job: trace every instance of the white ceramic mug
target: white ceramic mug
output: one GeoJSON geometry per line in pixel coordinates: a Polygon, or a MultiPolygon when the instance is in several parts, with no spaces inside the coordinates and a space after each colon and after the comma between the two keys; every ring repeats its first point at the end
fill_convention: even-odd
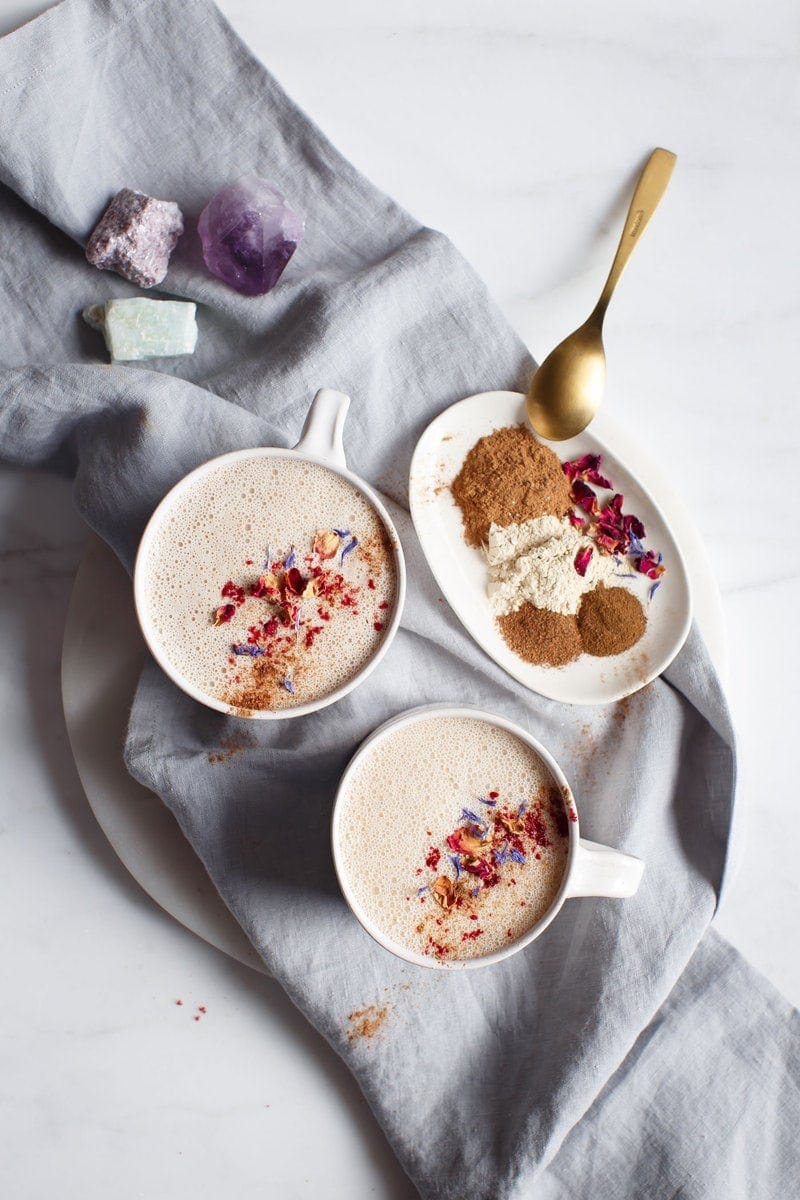
{"type": "Polygon", "coordinates": [[[302,716],[336,702],[355,688],[374,670],[388,649],[399,626],[405,597],[406,575],[403,552],[397,532],[385,507],[377,495],[365,482],[348,470],[343,445],[343,428],[350,401],[348,396],[332,389],[323,388],[316,393],[306,418],[300,439],[293,449],[265,447],[236,451],[214,458],[186,475],[163,499],[153,513],[145,529],[138,549],[133,578],[135,607],[142,633],[150,651],[165,673],[186,693],[207,706],[222,712],[249,716],[256,719],[283,719],[302,716]],[[289,708],[274,710],[251,710],[245,714],[221,700],[198,689],[172,663],[148,617],[147,606],[148,573],[147,568],[148,556],[170,511],[178,499],[221,464],[268,458],[291,458],[321,465],[343,478],[365,498],[378,514],[388,534],[393,556],[396,583],[394,607],[386,622],[385,631],[375,652],[358,673],[340,688],[317,699],[289,708]]]}
{"type": "Polygon", "coordinates": [[[445,969],[473,968],[497,962],[517,952],[541,935],[556,917],[567,900],[576,897],[602,897],[625,898],[633,896],[638,889],[644,868],[642,860],[580,837],[577,810],[570,787],[558,763],[540,743],[523,729],[501,716],[468,706],[428,705],[409,710],[390,719],[368,736],[349,763],[340,781],[333,809],[331,830],[333,859],[340,886],[346,901],[362,926],[381,946],[409,962],[425,967],[445,969]],[[340,844],[339,814],[353,774],[378,741],[388,736],[400,726],[443,717],[463,717],[479,720],[508,731],[533,749],[548,769],[565,799],[565,806],[574,812],[576,818],[568,822],[569,845],[567,863],[560,887],[550,907],[538,923],[508,946],[476,958],[442,961],[415,952],[388,939],[361,908],[343,868],[340,844]]]}

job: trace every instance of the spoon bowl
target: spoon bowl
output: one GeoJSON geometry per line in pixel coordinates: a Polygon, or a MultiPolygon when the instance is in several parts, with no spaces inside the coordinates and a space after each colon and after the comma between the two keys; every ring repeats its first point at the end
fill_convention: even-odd
{"type": "Polygon", "coordinates": [[[602,339],[602,327],[607,307],[617,283],[640,236],[657,207],[670,179],[676,159],[674,153],[657,148],[650,156],[635,189],[612,267],[599,301],[587,321],[557,346],[546,358],[533,376],[526,400],[527,417],[535,432],[549,440],[560,441],[575,437],[586,428],[596,414],[602,400],[605,383],[605,356],[602,339]]]}
{"type": "Polygon", "coordinates": [[[594,417],[600,405],[605,387],[606,361],[600,328],[590,319],[561,342],[548,356],[536,372],[527,396],[526,409],[529,421],[538,434],[549,440],[560,441],[576,436],[584,430],[594,417]]]}

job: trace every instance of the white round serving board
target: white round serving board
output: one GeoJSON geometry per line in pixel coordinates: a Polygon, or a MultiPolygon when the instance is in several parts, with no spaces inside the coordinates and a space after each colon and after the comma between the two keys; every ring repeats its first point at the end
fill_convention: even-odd
{"type": "MultiPolygon", "coordinates": [[[[98,537],[91,538],[76,576],[66,624],[62,652],[62,691],[66,724],[77,768],[94,815],[122,862],[147,893],[181,924],[233,958],[263,972],[266,968],[221,899],[176,822],[161,800],[133,780],[124,767],[123,748],[129,711],[146,652],[135,618],[131,581],[110,549],[98,537]]],[[[708,556],[687,512],[655,461],[605,414],[592,427],[621,460],[637,464],[637,475],[647,482],[680,547],[691,583],[694,615],[723,682],[727,674],[727,648],[721,599],[708,556]]]]}

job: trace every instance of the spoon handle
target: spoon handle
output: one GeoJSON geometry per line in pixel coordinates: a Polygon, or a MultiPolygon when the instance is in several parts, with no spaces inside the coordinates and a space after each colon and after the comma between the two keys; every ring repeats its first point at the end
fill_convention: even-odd
{"type": "Polygon", "coordinates": [[[638,181],[628,212],[617,251],[601,296],[590,318],[599,327],[602,323],[606,309],[621,275],[640,237],[662,198],[672,174],[676,160],[676,155],[660,147],[651,154],[638,181]]]}

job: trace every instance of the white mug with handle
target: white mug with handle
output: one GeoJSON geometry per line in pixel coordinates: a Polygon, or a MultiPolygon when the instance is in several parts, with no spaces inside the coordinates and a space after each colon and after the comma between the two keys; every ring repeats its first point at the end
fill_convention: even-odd
{"type": "Polygon", "coordinates": [[[582,897],[630,898],[637,892],[644,869],[643,860],[581,837],[578,814],[573,795],[562,769],[542,744],[522,728],[501,716],[474,707],[433,704],[409,710],[390,719],[368,736],[349,763],[340,781],[332,814],[332,852],[339,883],[345,899],[361,925],[381,946],[409,962],[431,968],[455,969],[485,966],[502,960],[519,951],[541,935],[556,918],[568,899],[582,897]],[[346,868],[342,851],[342,814],[347,801],[351,780],[377,745],[403,726],[450,717],[467,718],[503,729],[514,735],[534,751],[548,769],[556,787],[560,790],[568,817],[568,848],[566,865],[558,891],[541,919],[523,934],[498,950],[476,957],[441,960],[410,949],[389,937],[363,907],[346,868]]]}

